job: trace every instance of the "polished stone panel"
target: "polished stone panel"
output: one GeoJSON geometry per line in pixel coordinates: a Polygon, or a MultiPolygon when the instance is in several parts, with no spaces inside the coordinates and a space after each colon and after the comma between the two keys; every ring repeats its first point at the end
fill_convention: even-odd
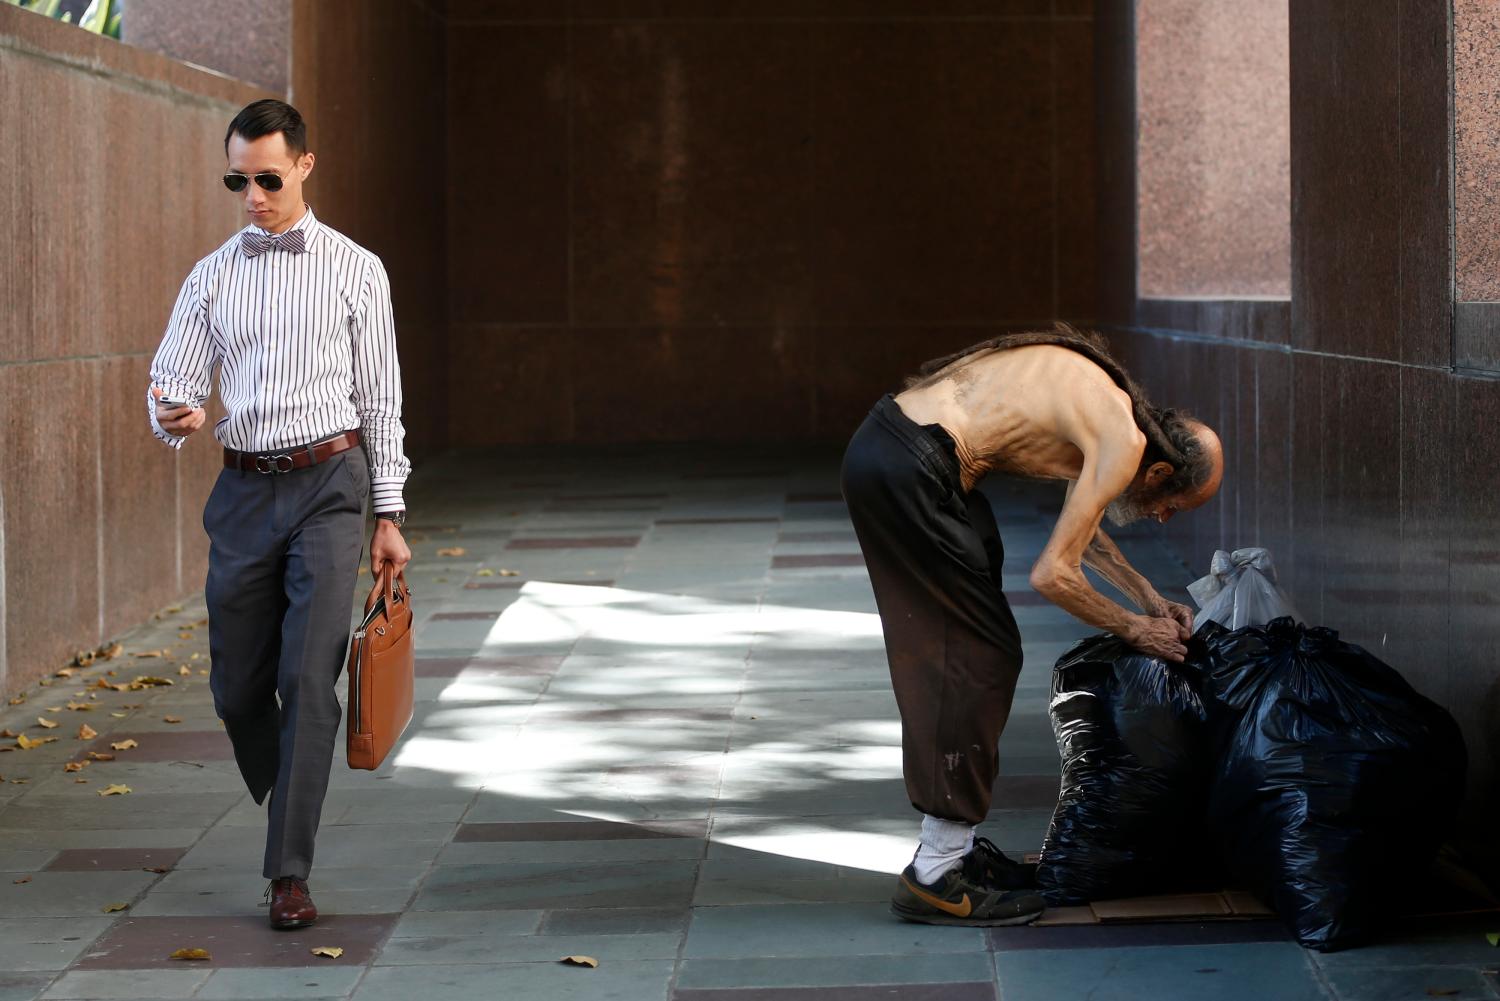
{"type": "Polygon", "coordinates": [[[571,362],[571,333],[565,329],[456,323],[450,328],[449,351],[463,362],[453,366],[450,376],[449,433],[453,440],[476,446],[513,443],[545,443],[571,440],[575,434],[573,403],[575,380],[571,362]],[[507,405],[497,413],[494,400],[503,398],[507,405]]]}
{"type": "Polygon", "coordinates": [[[1485,0],[1456,0],[1453,6],[1454,136],[1454,197],[1457,298],[1463,300],[1500,301],[1500,197],[1495,180],[1500,174],[1500,113],[1493,99],[1493,82],[1497,72],[1496,41],[1500,36],[1500,10],[1485,0]]]}
{"type": "Polygon", "coordinates": [[[1369,576],[1350,564],[1372,556],[1400,554],[1401,510],[1400,493],[1402,441],[1401,370],[1394,366],[1329,357],[1323,361],[1324,422],[1314,431],[1324,438],[1324,525],[1320,540],[1324,548],[1322,579],[1324,591],[1323,614],[1318,623],[1339,630],[1346,640],[1363,645],[1379,655],[1386,641],[1391,622],[1400,613],[1396,589],[1392,585],[1390,602],[1340,600],[1338,588],[1370,582],[1369,576]]]}
{"type": "MultiPolygon", "coordinates": [[[[565,224],[570,214],[570,101],[575,82],[567,31],[557,26],[450,27],[447,37],[448,101],[448,277],[452,320],[456,323],[555,323],[569,320],[570,237],[565,224]]],[[[466,359],[451,368],[459,376],[468,364],[466,359]]]]}
{"type": "Polygon", "coordinates": [[[663,328],[581,328],[574,332],[575,417],[577,432],[582,440],[609,442],[649,440],[785,440],[808,435],[813,381],[811,349],[806,331],[799,328],[663,328]]]}
{"type": "Polygon", "coordinates": [[[1139,295],[1152,298],[1286,295],[1290,291],[1289,157],[1286,5],[1272,0],[1255,0],[1228,7],[1204,7],[1193,0],[1142,0],[1136,4],[1136,85],[1140,124],[1137,151],[1139,260],[1139,295]]]}
{"type": "Polygon", "coordinates": [[[9,429],[0,442],[1,494],[5,554],[5,676],[0,682],[10,691],[63,665],[79,649],[91,649],[99,642],[101,589],[98,583],[100,539],[99,422],[105,418],[96,410],[83,408],[84,419],[56,422],[35,420],[65,401],[88,401],[99,395],[101,368],[95,361],[74,360],[25,366],[0,366],[0,426],[9,429]]]}
{"type": "Polygon", "coordinates": [[[1052,317],[1052,148],[1055,101],[1052,93],[1050,27],[1046,22],[954,23],[814,24],[812,88],[815,124],[812,236],[817,317],[825,324],[892,325],[1034,322],[1052,317]],[[1005,67],[1005,72],[962,72],[968,67],[1005,67]]]}
{"type": "Polygon", "coordinates": [[[578,26],[571,31],[574,81],[572,136],[573,201],[570,217],[574,318],[583,325],[701,326],[711,324],[792,326],[807,322],[814,269],[809,246],[812,211],[813,106],[808,99],[812,54],[807,26],[725,21],[719,22],[578,26]]]}
{"type": "Polygon", "coordinates": [[[1448,231],[1447,10],[1438,4],[1291,4],[1292,151],[1295,164],[1291,215],[1298,235],[1293,241],[1293,343],[1299,348],[1429,364],[1449,364],[1448,295],[1452,275],[1448,231]]]}
{"type": "Polygon", "coordinates": [[[287,91],[291,37],[291,0],[254,0],[248,3],[228,0],[134,0],[128,17],[122,18],[122,42],[160,53],[281,93],[287,91]]]}
{"type": "Polygon", "coordinates": [[[100,423],[98,444],[108,469],[126,468],[132,471],[128,476],[110,476],[108,486],[101,492],[99,530],[108,543],[104,548],[101,587],[103,598],[103,635],[117,635],[162,605],[160,590],[140,587],[141,581],[176,582],[178,554],[169,534],[163,531],[176,521],[176,454],[150,435],[144,399],[149,378],[149,361],[139,356],[100,361],[100,405],[103,413],[111,416],[100,423]]]}

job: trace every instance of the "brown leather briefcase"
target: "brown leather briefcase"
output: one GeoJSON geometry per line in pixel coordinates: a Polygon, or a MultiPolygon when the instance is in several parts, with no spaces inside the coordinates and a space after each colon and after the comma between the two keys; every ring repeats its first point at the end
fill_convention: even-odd
{"type": "Polygon", "coordinates": [[[413,714],[414,660],[410,595],[403,574],[394,574],[388,562],[366,601],[364,617],[351,639],[348,663],[349,686],[346,755],[350,768],[372,770],[379,767],[409,724],[413,714]]]}

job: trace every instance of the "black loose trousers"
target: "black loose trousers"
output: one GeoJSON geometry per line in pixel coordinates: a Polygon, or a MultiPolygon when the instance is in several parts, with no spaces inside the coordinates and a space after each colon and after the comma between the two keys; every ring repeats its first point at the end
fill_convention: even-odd
{"type": "Polygon", "coordinates": [[[1007,721],[1022,660],[1021,638],[1000,582],[1004,551],[992,510],[982,493],[963,490],[953,439],[940,425],[916,425],[889,395],[878,402],[848,445],[842,468],[842,490],[869,571],[881,619],[893,686],[902,720],[905,783],[913,807],[934,817],[976,824],[986,819],[998,766],[998,740],[1007,721]]]}

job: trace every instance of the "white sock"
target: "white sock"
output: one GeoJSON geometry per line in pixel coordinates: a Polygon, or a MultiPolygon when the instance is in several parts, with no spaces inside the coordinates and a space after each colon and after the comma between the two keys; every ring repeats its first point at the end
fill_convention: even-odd
{"type": "Polygon", "coordinates": [[[972,849],[974,838],[974,827],[966,823],[945,820],[925,814],[921,827],[921,840],[913,862],[916,877],[922,884],[931,885],[956,864],[972,849]]]}

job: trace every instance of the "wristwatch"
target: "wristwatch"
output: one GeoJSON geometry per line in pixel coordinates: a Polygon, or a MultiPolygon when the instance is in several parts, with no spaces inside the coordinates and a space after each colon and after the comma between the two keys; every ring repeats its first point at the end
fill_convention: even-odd
{"type": "Polygon", "coordinates": [[[390,511],[377,513],[375,517],[378,519],[385,519],[391,521],[394,527],[399,528],[403,526],[406,520],[406,512],[404,509],[397,511],[390,511]]]}

